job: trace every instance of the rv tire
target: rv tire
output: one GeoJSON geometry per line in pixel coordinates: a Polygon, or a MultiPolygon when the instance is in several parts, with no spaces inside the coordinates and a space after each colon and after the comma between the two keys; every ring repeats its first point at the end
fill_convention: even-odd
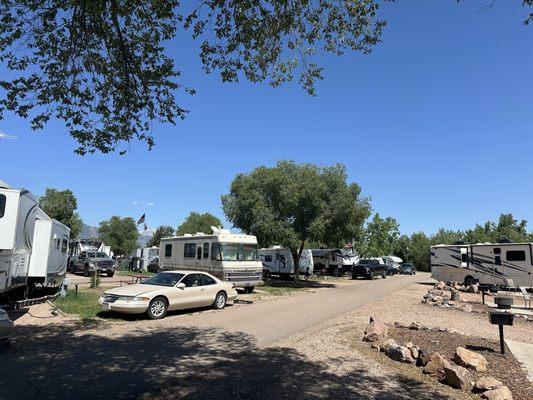
{"type": "Polygon", "coordinates": [[[113,277],[114,275],[114,271],[107,271],[107,277],[113,277]]]}
{"type": "Polygon", "coordinates": [[[222,292],[218,292],[213,303],[213,308],[216,309],[223,309],[226,305],[227,297],[225,293],[221,291],[222,292]]]}

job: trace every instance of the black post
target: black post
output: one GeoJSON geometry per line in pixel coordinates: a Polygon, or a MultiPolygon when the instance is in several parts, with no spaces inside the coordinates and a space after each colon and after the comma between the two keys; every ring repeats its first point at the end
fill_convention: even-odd
{"type": "Polygon", "coordinates": [[[78,284],[76,284],[75,287],[75,298],[79,297],[78,296],[78,284]]]}
{"type": "Polygon", "coordinates": [[[501,323],[499,323],[499,327],[500,343],[500,348],[501,354],[505,354],[505,348],[504,337],[503,324],[501,323]]]}
{"type": "Polygon", "coordinates": [[[482,290],[482,304],[485,305],[485,290],[482,290]]]}

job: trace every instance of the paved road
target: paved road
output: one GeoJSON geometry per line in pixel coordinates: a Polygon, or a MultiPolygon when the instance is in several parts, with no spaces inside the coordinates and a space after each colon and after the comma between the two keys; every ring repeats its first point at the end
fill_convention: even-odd
{"type": "MultiPolygon", "coordinates": [[[[21,327],[9,349],[0,351],[0,399],[127,399],[138,398],[144,393],[155,393],[168,389],[163,395],[164,399],[215,399],[340,398],[368,398],[354,382],[370,382],[371,377],[362,370],[357,372],[358,377],[339,377],[317,363],[307,359],[293,349],[272,346],[279,340],[316,325],[398,290],[413,282],[426,279],[428,275],[418,275],[414,277],[398,276],[382,280],[349,282],[332,289],[320,289],[315,293],[298,294],[277,300],[230,307],[222,311],[206,311],[190,313],[176,313],[158,322],[142,320],[125,321],[121,326],[87,330],[82,326],[70,327],[47,325],[40,327],[21,327]]],[[[404,392],[393,393],[384,387],[385,398],[407,398],[414,388],[412,384],[403,384],[404,392]]],[[[372,385],[382,385],[378,380],[372,385]]]]}
{"type": "Polygon", "coordinates": [[[276,301],[265,302],[226,310],[224,313],[215,312],[207,318],[200,318],[201,315],[192,316],[190,323],[203,328],[218,328],[234,332],[244,332],[254,337],[259,347],[269,346],[284,338],[288,337],[385,296],[414,282],[420,281],[428,278],[430,274],[421,274],[414,276],[396,276],[385,279],[351,281],[339,284],[333,289],[321,289],[314,293],[301,294],[292,296],[276,301]]]}

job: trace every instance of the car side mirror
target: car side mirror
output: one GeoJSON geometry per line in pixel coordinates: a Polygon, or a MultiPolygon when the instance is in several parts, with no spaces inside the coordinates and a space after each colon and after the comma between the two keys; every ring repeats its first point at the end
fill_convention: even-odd
{"type": "Polygon", "coordinates": [[[184,289],[186,286],[185,284],[180,282],[181,283],[179,283],[175,286],[180,289],[184,289]]]}

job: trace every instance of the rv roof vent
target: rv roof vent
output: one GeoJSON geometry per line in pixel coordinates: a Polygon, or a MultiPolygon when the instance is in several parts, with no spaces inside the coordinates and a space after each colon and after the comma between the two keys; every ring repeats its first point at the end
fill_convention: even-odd
{"type": "Polygon", "coordinates": [[[283,248],[279,245],[275,245],[270,248],[274,249],[279,249],[283,248]]]}
{"type": "Polygon", "coordinates": [[[186,233],[182,236],[186,237],[190,237],[193,236],[193,235],[189,233],[186,233]]]}
{"type": "Polygon", "coordinates": [[[196,234],[194,235],[199,236],[203,236],[206,234],[202,232],[196,232],[196,234]]]}

